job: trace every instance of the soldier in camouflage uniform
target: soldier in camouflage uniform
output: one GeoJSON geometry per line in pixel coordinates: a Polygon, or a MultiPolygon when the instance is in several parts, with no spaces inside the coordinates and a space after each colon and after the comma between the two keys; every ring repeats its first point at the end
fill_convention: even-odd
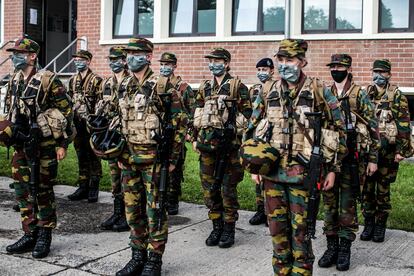
{"type": "Polygon", "coordinates": [[[239,161],[238,149],[240,145],[241,140],[239,136],[234,140],[232,145],[227,145],[231,148],[230,157],[224,173],[223,183],[221,183],[221,190],[212,189],[215,181],[214,174],[216,162],[219,162],[217,148],[220,141],[218,137],[219,133],[223,130],[225,108],[223,100],[227,98],[237,100],[237,111],[239,119],[246,118],[250,118],[251,112],[251,104],[247,87],[238,79],[233,77],[229,74],[231,55],[228,51],[222,48],[217,48],[204,57],[209,59],[209,68],[214,77],[212,80],[206,80],[201,83],[198,93],[196,95],[196,109],[194,117],[193,148],[200,153],[200,172],[201,182],[204,192],[204,201],[209,210],[208,216],[213,223],[213,229],[206,241],[206,246],[214,246],[218,245],[222,248],[226,248],[230,247],[234,244],[235,226],[238,216],[239,203],[237,197],[237,185],[243,178],[243,170],[239,161]]]}
{"type": "MultiPolygon", "coordinates": [[[[123,47],[119,46],[114,46],[109,49],[109,65],[113,74],[113,75],[102,82],[102,100],[97,103],[96,114],[103,115],[110,121],[119,115],[119,109],[116,95],[117,95],[120,85],[125,78],[129,77],[130,74],[126,68],[126,53],[123,47]]],[[[111,176],[112,194],[114,198],[114,213],[107,219],[101,223],[101,228],[106,230],[121,231],[128,231],[129,227],[127,223],[125,213],[124,196],[122,191],[121,178],[121,169],[118,164],[118,158],[108,160],[111,176]]]]}
{"type": "Polygon", "coordinates": [[[374,111],[374,107],[371,102],[365,90],[358,85],[354,83],[351,72],[352,58],[346,54],[335,54],[331,56],[331,61],[328,65],[334,82],[330,88],[333,94],[339,99],[344,119],[345,117],[346,128],[349,133],[346,139],[352,139],[353,135],[352,131],[355,131],[356,139],[347,141],[349,151],[352,146],[355,156],[347,155],[344,159],[341,168],[341,172],[337,175],[335,185],[333,189],[323,192],[323,197],[325,217],[324,233],[327,239],[327,249],[318,262],[319,267],[329,267],[335,263],[338,270],[343,271],[348,270],[350,265],[351,244],[355,239],[355,234],[358,230],[357,213],[357,200],[359,197],[360,185],[351,175],[354,169],[358,180],[361,174],[373,175],[377,169],[378,157],[378,151],[380,147],[378,125],[374,111]],[[368,162],[366,169],[366,173],[364,168],[359,172],[360,166],[364,167],[364,154],[368,162]]]}
{"type": "Polygon", "coordinates": [[[313,133],[312,126],[304,113],[312,111],[318,111],[323,112],[322,123],[324,135],[322,149],[326,162],[324,166],[325,177],[322,183],[323,190],[328,190],[333,187],[335,180],[335,174],[339,169],[341,154],[346,152],[346,148],[343,129],[344,123],[336,97],[317,79],[306,76],[302,70],[307,63],[305,56],[307,49],[306,41],[298,39],[285,39],[280,42],[279,49],[276,55],[278,63],[278,71],[281,78],[275,85],[276,89],[267,95],[259,94],[253,104],[253,114],[248,126],[246,138],[253,136],[269,142],[271,146],[280,151],[280,161],[278,167],[273,169],[268,175],[262,175],[264,183],[266,211],[273,245],[273,258],[272,262],[275,275],[311,275],[313,266],[314,258],[306,222],[309,193],[303,184],[305,168],[295,160],[300,154],[309,160],[312,149],[313,137],[308,133],[313,133]]]}
{"type": "MultiPolygon", "coordinates": [[[[177,67],[177,57],[172,53],[166,52],[161,55],[160,61],[160,75],[169,78],[169,80],[180,93],[185,110],[189,119],[189,127],[192,123],[191,115],[194,113],[195,105],[194,93],[188,83],[183,81],[180,76],[176,76],[174,72],[177,67]]],[[[170,181],[168,191],[168,215],[178,215],[179,199],[181,196],[181,182],[183,181],[184,163],[187,149],[184,143],[179,160],[175,169],[170,176],[170,181]]]]}
{"type": "Polygon", "coordinates": [[[95,113],[95,108],[98,101],[102,99],[101,88],[102,78],[92,72],[89,66],[92,59],[92,54],[88,51],[84,50],[80,50],[73,55],[75,66],[78,72],[69,81],[68,92],[72,99],[74,106],[74,121],[77,133],[74,142],[74,146],[77,154],[78,160],[79,175],[78,180],[79,188],[72,194],[67,197],[73,201],[84,199],[88,199],[89,203],[97,202],[99,191],[99,184],[102,174],[101,161],[94,153],[89,144],[90,134],[87,129],[86,123],[89,115],[95,113]]]}
{"type": "Polygon", "coordinates": [[[158,191],[159,171],[160,167],[157,160],[157,143],[153,137],[154,132],[159,134],[160,128],[160,119],[164,113],[163,104],[160,98],[159,93],[172,93],[172,104],[171,108],[174,133],[171,149],[169,173],[174,171],[181,152],[188,120],[181,103],[181,96],[168,79],[164,77],[155,77],[150,67],[153,49],[153,44],[145,38],[131,38],[126,49],[128,66],[132,73],[130,77],[123,80],[118,92],[119,107],[121,111],[122,131],[127,141],[126,149],[119,159],[122,170],[122,184],[126,209],[127,220],[131,229],[130,242],[132,249],[132,258],[122,270],[118,271],[116,275],[161,275],[162,258],[167,240],[168,230],[167,214],[165,210],[159,208],[158,204],[159,196],[158,191]]]}
{"type": "MultiPolygon", "coordinates": [[[[276,82],[273,78],[274,70],[274,66],[273,61],[269,58],[263,58],[256,64],[257,72],[257,76],[260,81],[260,83],[254,85],[249,89],[249,93],[252,103],[255,102],[257,95],[262,94],[267,94],[273,89],[276,82]]],[[[256,203],[257,211],[254,215],[248,222],[252,225],[257,225],[265,223],[267,226],[267,217],[265,213],[264,206],[264,200],[263,183],[258,175],[252,175],[252,179],[256,185],[256,203]]]]}
{"type": "Polygon", "coordinates": [[[367,241],[372,239],[375,242],[383,242],[385,236],[386,224],[388,216],[391,210],[390,193],[390,184],[395,182],[400,161],[411,155],[410,142],[410,119],[407,100],[395,84],[390,83],[391,73],[391,62],[386,59],[374,60],[373,67],[373,83],[367,87],[368,94],[375,106],[375,112],[378,119],[381,144],[381,149],[379,150],[378,169],[376,173],[370,177],[367,177],[363,190],[362,212],[365,220],[365,227],[359,239],[367,241]]]}
{"type": "Polygon", "coordinates": [[[6,116],[6,121],[0,121],[0,145],[13,146],[14,150],[12,162],[12,174],[16,197],[19,205],[24,236],[13,244],[6,247],[7,253],[12,254],[32,251],[33,258],[44,258],[49,254],[52,236],[52,231],[56,226],[56,205],[53,187],[56,183],[58,161],[65,158],[68,145],[71,141],[73,112],[69,98],[64,87],[55,74],[49,71],[37,71],[37,58],[40,48],[36,42],[27,38],[21,38],[15,42],[15,46],[6,50],[12,52],[11,59],[15,68],[15,72],[11,78],[5,98],[6,116]],[[40,170],[37,188],[29,185],[33,154],[38,155],[40,170]],[[38,134],[39,142],[34,149],[29,146],[28,134],[38,134]],[[11,137],[11,141],[5,143],[4,134],[11,137]],[[30,128],[37,123],[40,129],[30,128]],[[37,116],[36,122],[33,122],[31,116],[37,116]],[[9,127],[4,128],[5,122],[9,122],[9,127]],[[36,114],[31,113],[36,109],[36,114]]]}

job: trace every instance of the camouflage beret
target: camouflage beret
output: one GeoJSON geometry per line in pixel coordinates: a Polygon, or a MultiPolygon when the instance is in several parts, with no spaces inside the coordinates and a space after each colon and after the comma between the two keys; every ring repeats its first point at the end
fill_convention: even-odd
{"type": "Polygon", "coordinates": [[[277,168],[280,157],[280,154],[277,149],[273,147],[268,143],[261,140],[255,139],[249,139],[242,144],[240,148],[240,162],[244,169],[252,174],[267,175],[277,168]]]}
{"type": "Polygon", "coordinates": [[[372,70],[380,70],[387,71],[387,72],[391,71],[391,62],[387,59],[379,59],[374,61],[372,70]]]}
{"type": "Polygon", "coordinates": [[[256,68],[261,67],[268,67],[272,69],[274,68],[274,64],[272,60],[273,59],[267,58],[265,58],[261,59],[258,63],[257,61],[256,68]]]}
{"type": "Polygon", "coordinates": [[[331,62],[326,65],[326,66],[341,65],[348,67],[350,67],[352,64],[352,58],[350,55],[346,54],[333,54],[331,57],[331,62]]]}
{"type": "Polygon", "coordinates": [[[109,53],[108,58],[113,58],[126,57],[126,55],[125,48],[121,46],[114,46],[109,49],[109,53]]]}
{"type": "Polygon", "coordinates": [[[154,46],[152,42],[145,38],[130,38],[127,47],[124,49],[127,51],[136,51],[151,52],[152,54],[154,46]]]}
{"type": "Polygon", "coordinates": [[[0,146],[10,147],[13,143],[12,141],[13,139],[13,127],[12,123],[8,120],[2,119],[0,119],[0,146]]]}
{"type": "Polygon", "coordinates": [[[15,51],[20,52],[30,52],[34,53],[39,54],[40,48],[39,44],[33,40],[32,40],[28,38],[21,38],[17,40],[16,39],[15,45],[12,47],[7,49],[6,51],[13,52],[15,51]]]}
{"type": "Polygon", "coordinates": [[[305,40],[301,39],[285,39],[280,42],[278,52],[274,55],[277,56],[293,57],[304,58],[305,54],[308,48],[308,44],[305,40]]]}
{"type": "Polygon", "coordinates": [[[230,52],[223,48],[214,48],[210,53],[204,56],[206,58],[211,58],[224,59],[225,61],[229,61],[231,60],[231,56],[230,52]]]}
{"type": "Polygon", "coordinates": [[[72,55],[72,57],[77,57],[86,59],[90,61],[91,61],[93,56],[89,51],[85,50],[79,50],[79,51],[72,55]]]}
{"type": "Polygon", "coordinates": [[[175,64],[176,62],[177,64],[177,59],[175,54],[173,53],[168,52],[164,52],[161,56],[159,60],[157,61],[164,62],[170,62],[175,64]]]}

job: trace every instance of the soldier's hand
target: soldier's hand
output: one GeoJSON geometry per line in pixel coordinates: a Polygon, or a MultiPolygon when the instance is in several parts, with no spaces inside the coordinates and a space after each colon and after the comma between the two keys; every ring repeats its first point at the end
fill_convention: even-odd
{"type": "Polygon", "coordinates": [[[367,166],[366,174],[369,176],[371,176],[376,172],[378,168],[377,164],[369,162],[367,166]]]}
{"type": "Polygon", "coordinates": [[[195,140],[192,144],[193,149],[196,153],[200,154],[200,152],[197,148],[197,143],[195,140]]]}
{"type": "Polygon", "coordinates": [[[169,166],[169,171],[170,173],[173,172],[176,167],[175,165],[171,164],[169,166]]]}
{"type": "Polygon", "coordinates": [[[58,147],[60,148],[57,148],[56,152],[57,156],[57,160],[59,161],[63,160],[66,156],[67,151],[66,150],[66,149],[62,147],[58,147]]]}
{"type": "Polygon", "coordinates": [[[335,181],[335,173],[333,172],[329,172],[326,177],[324,181],[322,190],[326,191],[332,189],[334,185],[335,181]]]}
{"type": "Polygon", "coordinates": [[[251,177],[252,181],[253,181],[257,184],[259,184],[261,181],[261,176],[256,174],[252,174],[251,177]]]}
{"type": "Polygon", "coordinates": [[[395,157],[394,161],[398,163],[404,159],[404,157],[398,153],[395,155],[395,157]]]}

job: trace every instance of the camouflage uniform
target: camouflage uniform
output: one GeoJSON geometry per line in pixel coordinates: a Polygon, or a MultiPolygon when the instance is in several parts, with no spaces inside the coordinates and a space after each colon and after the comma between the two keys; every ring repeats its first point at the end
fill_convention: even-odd
{"type": "MultiPolygon", "coordinates": [[[[102,78],[98,76],[88,68],[85,77],[82,77],[81,73],[79,72],[69,79],[68,92],[72,99],[74,106],[74,112],[75,114],[74,121],[77,132],[74,142],[74,146],[77,154],[78,160],[79,175],[78,180],[80,187],[87,191],[92,185],[95,189],[99,188],[99,180],[102,175],[101,161],[94,153],[91,148],[89,142],[90,138],[90,134],[87,129],[86,125],[87,115],[95,113],[95,108],[98,101],[102,99],[101,88],[102,78]]],[[[80,50],[72,57],[78,57],[86,59],[90,61],[92,59],[92,55],[89,51],[80,50]]],[[[80,198],[76,197],[76,199],[82,199],[80,198]]]]}
{"type": "MultiPolygon", "coordinates": [[[[307,205],[309,198],[309,194],[303,183],[305,168],[295,161],[295,154],[305,154],[305,149],[311,150],[310,141],[305,140],[303,133],[309,132],[309,127],[302,130],[298,127],[294,134],[281,132],[281,129],[286,127],[289,121],[297,123],[295,120],[281,116],[280,126],[274,126],[270,144],[280,151],[281,157],[277,170],[273,170],[269,175],[264,176],[265,204],[273,246],[273,258],[272,263],[275,275],[312,275],[314,256],[312,251],[311,242],[306,232],[307,205]],[[295,147],[289,145],[293,139],[295,147]]],[[[253,104],[253,113],[249,123],[247,133],[255,132],[257,136],[259,128],[264,118],[270,118],[268,113],[270,107],[279,109],[284,114],[287,109],[287,96],[294,105],[294,117],[305,110],[323,111],[323,118],[331,118],[331,120],[323,119],[322,126],[332,128],[334,133],[339,133],[338,147],[331,150],[331,156],[337,153],[338,157],[325,164],[325,172],[338,172],[342,153],[346,153],[346,146],[343,133],[344,123],[339,107],[339,103],[330,90],[324,87],[321,81],[308,77],[300,70],[296,88],[288,90],[286,80],[280,80],[275,84],[276,90],[264,96],[260,94],[253,104]]],[[[304,58],[308,43],[302,40],[285,39],[281,41],[276,56],[281,57],[296,57],[300,59],[304,58]]],[[[281,70],[280,64],[277,70],[281,70]]]]}

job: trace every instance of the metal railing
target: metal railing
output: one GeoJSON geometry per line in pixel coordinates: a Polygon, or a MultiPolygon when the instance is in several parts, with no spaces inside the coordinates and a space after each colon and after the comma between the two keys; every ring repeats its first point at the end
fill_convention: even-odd
{"type": "MultiPolygon", "coordinates": [[[[10,40],[6,42],[5,42],[0,46],[0,50],[4,49],[3,48],[11,43],[14,43],[18,40],[16,39],[12,40],[10,40]]],[[[8,60],[12,57],[8,56],[7,57],[3,59],[0,63],[0,67],[8,61],[8,60]]]]}

